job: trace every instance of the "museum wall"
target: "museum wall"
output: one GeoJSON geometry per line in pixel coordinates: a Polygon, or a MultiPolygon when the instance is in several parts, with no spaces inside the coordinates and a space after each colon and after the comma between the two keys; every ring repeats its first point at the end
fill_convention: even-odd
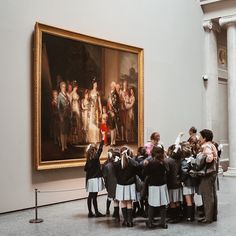
{"type": "MultiPolygon", "coordinates": [[[[177,1],[169,0],[128,0],[99,0],[69,0],[65,1],[49,0],[23,0],[19,1],[11,0],[2,0],[0,10],[1,19],[0,24],[1,37],[0,42],[1,94],[1,107],[0,138],[1,142],[0,155],[1,160],[0,169],[0,212],[5,212],[32,207],[34,203],[34,187],[43,190],[54,190],[84,188],[84,173],[83,168],[77,168],[37,171],[33,170],[32,142],[33,138],[32,131],[32,100],[33,60],[32,56],[33,48],[33,35],[34,25],[36,21],[81,33],[144,48],[144,116],[145,120],[144,124],[145,142],[152,131],[157,130],[161,133],[161,138],[165,146],[172,144],[179,131],[186,132],[192,124],[199,128],[203,127],[202,109],[203,105],[202,97],[203,89],[202,75],[203,67],[203,43],[202,12],[197,0],[181,0],[177,1]]],[[[39,199],[40,205],[76,199],[86,196],[85,190],[74,192],[40,194],[39,199]]]]}

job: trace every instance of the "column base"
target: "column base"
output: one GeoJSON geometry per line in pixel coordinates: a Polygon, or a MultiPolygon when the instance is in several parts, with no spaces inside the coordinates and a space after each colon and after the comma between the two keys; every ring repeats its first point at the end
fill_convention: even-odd
{"type": "Polygon", "coordinates": [[[229,166],[227,171],[223,173],[223,176],[230,177],[236,177],[236,168],[230,167],[229,166]]]}
{"type": "Polygon", "coordinates": [[[219,165],[218,171],[218,175],[222,176],[224,172],[223,173],[223,169],[221,165],[219,165]]]}

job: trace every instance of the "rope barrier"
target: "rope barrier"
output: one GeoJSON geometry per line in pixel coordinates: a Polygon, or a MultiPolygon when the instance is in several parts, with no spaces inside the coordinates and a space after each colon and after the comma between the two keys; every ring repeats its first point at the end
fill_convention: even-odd
{"type": "Polygon", "coordinates": [[[43,219],[38,218],[38,193],[51,193],[66,192],[76,191],[85,190],[85,188],[78,188],[76,189],[72,189],[56,190],[47,190],[41,191],[37,189],[35,189],[35,208],[34,206],[35,214],[35,218],[30,220],[29,223],[42,223],[43,221],[43,219]]]}

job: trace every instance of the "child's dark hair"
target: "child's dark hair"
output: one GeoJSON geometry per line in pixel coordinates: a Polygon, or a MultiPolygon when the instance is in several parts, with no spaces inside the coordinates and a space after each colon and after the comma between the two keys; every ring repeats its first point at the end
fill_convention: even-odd
{"type": "Polygon", "coordinates": [[[146,149],[145,148],[141,146],[142,147],[139,147],[137,151],[137,155],[144,156],[144,158],[147,154],[146,153],[146,149]]]}
{"type": "Polygon", "coordinates": [[[182,157],[182,152],[181,147],[176,147],[176,145],[174,144],[169,147],[170,149],[171,147],[170,155],[168,156],[176,160],[180,160],[182,157]]]}
{"type": "Polygon", "coordinates": [[[156,140],[157,138],[158,135],[159,137],[159,133],[157,132],[155,132],[151,134],[150,139],[152,140],[156,140]]]}
{"type": "Polygon", "coordinates": [[[156,160],[160,162],[163,163],[165,157],[165,153],[164,148],[161,144],[160,146],[158,145],[159,146],[154,146],[152,150],[151,154],[155,161],[156,160]]]}
{"type": "Polygon", "coordinates": [[[94,158],[97,151],[97,149],[96,145],[92,144],[90,144],[87,149],[85,154],[86,160],[90,160],[94,158]]]}
{"type": "Polygon", "coordinates": [[[171,157],[173,152],[175,148],[175,145],[174,144],[170,146],[167,151],[167,155],[170,157],[171,157]]]}
{"type": "Polygon", "coordinates": [[[200,131],[200,133],[202,137],[202,138],[206,140],[206,142],[214,140],[213,139],[213,132],[211,130],[207,129],[204,129],[200,131]]]}
{"type": "Polygon", "coordinates": [[[111,161],[114,159],[114,151],[111,147],[108,151],[108,160],[111,161]]]}
{"type": "Polygon", "coordinates": [[[185,141],[181,143],[180,142],[182,153],[182,158],[190,157],[193,153],[192,148],[193,147],[189,144],[190,143],[185,141]]]}
{"type": "Polygon", "coordinates": [[[193,126],[188,130],[195,134],[197,133],[197,129],[193,126]]]}

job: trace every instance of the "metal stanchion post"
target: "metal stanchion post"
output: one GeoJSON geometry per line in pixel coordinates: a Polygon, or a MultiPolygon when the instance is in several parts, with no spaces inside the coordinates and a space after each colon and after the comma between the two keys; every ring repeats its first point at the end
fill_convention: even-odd
{"type": "Polygon", "coordinates": [[[38,196],[37,198],[38,191],[39,190],[35,189],[35,219],[32,219],[28,222],[31,223],[39,223],[43,222],[43,219],[38,219],[38,196]]]}

